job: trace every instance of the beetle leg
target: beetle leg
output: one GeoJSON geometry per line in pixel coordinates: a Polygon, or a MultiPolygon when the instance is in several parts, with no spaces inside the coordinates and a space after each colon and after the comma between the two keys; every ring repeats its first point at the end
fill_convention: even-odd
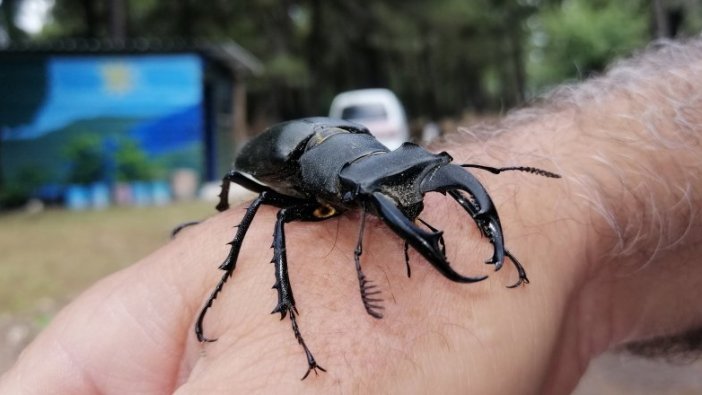
{"type": "Polygon", "coordinates": [[[208,310],[212,305],[226,282],[231,276],[235,268],[240,249],[247,231],[260,205],[267,202],[269,196],[268,192],[264,191],[249,205],[239,225],[237,225],[237,231],[235,237],[229,244],[231,247],[229,254],[219,268],[225,271],[215,288],[211,293],[198,316],[195,327],[195,331],[197,338],[200,342],[211,342],[217,340],[206,338],[203,334],[203,321],[208,310]]]}
{"type": "Polygon", "coordinates": [[[286,252],[285,241],[284,224],[291,221],[305,219],[314,218],[312,212],[318,207],[310,205],[303,205],[280,209],[278,213],[273,238],[273,244],[274,254],[271,262],[275,265],[275,273],[276,281],[273,286],[278,292],[278,303],[272,313],[281,313],[281,320],[285,318],[286,314],[289,314],[294,335],[296,339],[303,349],[306,355],[308,364],[308,370],[302,378],[303,381],[313,369],[316,375],[318,370],[326,371],[323,367],[319,366],[306,344],[302,336],[297,323],[296,317],[298,313],[289,279],[286,252]]]}
{"type": "Polygon", "coordinates": [[[171,239],[174,239],[178,233],[184,229],[184,228],[196,225],[200,223],[202,221],[191,221],[180,224],[173,229],[172,228],[171,235],[171,239]]]}
{"type": "Polygon", "coordinates": [[[406,241],[404,241],[404,256],[408,278],[411,278],[411,269],[409,261],[409,243],[406,241]]]}
{"type": "Polygon", "coordinates": [[[399,236],[406,241],[421,254],[443,275],[452,281],[465,283],[470,282],[475,282],[484,280],[488,276],[472,277],[464,276],[456,272],[449,264],[441,250],[439,243],[441,237],[441,232],[428,232],[418,227],[402,213],[390,198],[379,192],[373,192],[369,197],[374,206],[379,217],[399,236]]]}
{"type": "Polygon", "coordinates": [[[375,318],[379,319],[383,317],[382,313],[378,310],[383,310],[383,306],[381,305],[382,299],[376,296],[380,294],[380,291],[375,284],[368,280],[362,270],[360,262],[360,258],[362,254],[362,242],[365,225],[366,210],[364,206],[362,211],[358,239],[356,247],[354,251],[354,258],[355,266],[359,283],[360,292],[362,297],[363,304],[368,314],[375,318]]]}
{"type": "Polygon", "coordinates": [[[259,193],[266,191],[270,191],[268,187],[263,186],[248,178],[238,171],[233,170],[223,177],[219,196],[219,201],[216,207],[219,212],[227,210],[229,206],[228,198],[230,186],[232,182],[236,183],[252,191],[259,193]]]}
{"type": "MultiPolygon", "coordinates": [[[[228,198],[230,186],[232,182],[239,184],[252,191],[259,193],[268,192],[274,195],[276,193],[266,187],[259,184],[248,178],[241,173],[235,170],[233,170],[223,177],[219,196],[219,201],[216,207],[219,212],[227,210],[229,206],[228,198]]],[[[191,221],[179,225],[171,231],[171,238],[173,238],[183,229],[187,227],[199,224],[202,221],[191,221]]]]}

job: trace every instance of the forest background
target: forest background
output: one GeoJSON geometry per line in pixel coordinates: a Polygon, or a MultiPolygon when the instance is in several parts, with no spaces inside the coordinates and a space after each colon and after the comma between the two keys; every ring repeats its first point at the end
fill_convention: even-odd
{"type": "Polygon", "coordinates": [[[696,35],[702,30],[702,4],[695,0],[441,0],[434,1],[392,0],[325,1],[321,0],[260,0],[238,1],[214,0],[0,0],[0,46],[45,42],[66,38],[126,40],[135,38],[156,39],[203,39],[213,41],[233,40],[260,58],[266,68],[264,74],[248,81],[249,119],[279,120],[326,113],[333,95],[345,90],[372,87],[388,87],[400,97],[411,119],[461,118],[465,114],[501,113],[522,103],[559,83],[582,79],[602,71],[612,60],[644,48],[652,39],[696,35]],[[29,13],[43,12],[41,24],[26,22],[29,13]]]}

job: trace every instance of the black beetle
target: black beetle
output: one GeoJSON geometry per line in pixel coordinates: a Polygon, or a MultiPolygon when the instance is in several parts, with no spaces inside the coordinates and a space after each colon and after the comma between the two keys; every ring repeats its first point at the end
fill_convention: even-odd
{"type": "Polygon", "coordinates": [[[289,313],[294,334],[306,355],[309,367],[303,379],[312,371],[322,370],[303,340],[296,319],[297,311],[289,280],[285,249],[284,223],[295,221],[318,221],[337,216],[348,210],[358,209],[362,212],[358,239],[354,257],[362,301],[369,315],[382,319],[379,291],[366,278],[361,268],[362,241],[366,212],[377,216],[405,241],[404,251],[408,277],[410,273],[407,250],[410,245],[423,256],[445,277],[456,282],[469,283],[484,280],[487,276],[469,277],[457,273],[447,262],[442,233],[418,217],[423,208],[423,196],[428,192],[438,192],[450,195],[470,214],[482,234],[489,239],[493,247],[492,257],[486,262],[500,269],[506,256],[512,261],[518,273],[519,279],[512,287],[529,282],[524,268],[504,246],[503,234],[497,211],[488,193],[479,181],[464,168],[469,166],[497,174],[504,171],[517,170],[555,178],[560,175],[532,167],[509,167],[499,168],[470,164],[455,165],[448,153],[433,154],[412,143],[406,143],[392,152],[373,137],[366,128],[358,124],[329,118],[315,117],[277,124],[246,144],[235,163],[234,169],[224,177],[217,207],[218,212],[228,209],[229,183],[234,182],[260,194],[248,207],[239,225],[228,255],[219,268],[225,272],[206,302],[196,321],[195,332],[200,342],[214,341],[203,336],[203,321],[206,313],[234,269],[244,237],[260,205],[267,204],[279,207],[272,244],[278,302],[272,313],[281,313],[281,320],[289,313]],[[419,227],[417,220],[428,229],[419,227]]]}

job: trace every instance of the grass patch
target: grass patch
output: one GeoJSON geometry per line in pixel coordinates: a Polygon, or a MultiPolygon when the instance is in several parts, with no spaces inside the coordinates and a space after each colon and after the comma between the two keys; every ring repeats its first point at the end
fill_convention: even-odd
{"type": "Polygon", "coordinates": [[[69,300],[100,278],[131,264],[167,242],[172,228],[185,221],[209,217],[215,213],[212,203],[190,202],[158,207],[116,207],[101,211],[71,212],[63,210],[48,210],[38,214],[14,213],[0,215],[0,312],[20,313],[33,309],[43,300],[69,300]]]}

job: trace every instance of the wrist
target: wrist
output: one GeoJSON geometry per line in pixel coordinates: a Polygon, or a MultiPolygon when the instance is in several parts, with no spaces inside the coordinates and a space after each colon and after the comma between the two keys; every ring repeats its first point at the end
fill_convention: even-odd
{"type": "MultiPolygon", "coordinates": [[[[702,114],[699,94],[702,68],[690,56],[700,56],[699,49],[688,53],[680,63],[681,49],[671,45],[669,67],[647,64],[651,58],[617,70],[616,80],[607,76],[587,83],[575,90],[556,95],[541,109],[519,112],[502,124],[505,131],[479,144],[474,143],[454,154],[458,162],[467,161],[495,166],[524,165],[542,167],[560,173],[564,179],[545,189],[540,181],[522,182],[529,176],[523,175],[515,185],[503,175],[482,177],[498,205],[508,237],[508,247],[516,254],[515,237],[509,230],[510,209],[525,226],[517,225],[518,231],[533,227],[523,219],[542,220],[539,235],[551,243],[536,249],[548,248],[556,259],[566,247],[570,252],[558,263],[571,271],[572,284],[561,336],[575,338],[571,347],[562,347],[562,361],[576,353],[584,363],[595,354],[622,343],[659,336],[673,335],[702,324],[695,302],[702,284],[702,271],[696,263],[702,251],[702,227],[699,214],[702,190],[697,180],[702,166],[699,137],[702,114]],[[501,206],[497,195],[501,193],[515,202],[501,206]],[[533,193],[524,193],[535,186],[533,193]],[[553,195],[542,196],[545,190],[553,195]]],[[[525,248],[535,248],[539,241],[528,241],[525,248]]],[[[556,264],[553,270],[564,270],[556,264]]]]}

